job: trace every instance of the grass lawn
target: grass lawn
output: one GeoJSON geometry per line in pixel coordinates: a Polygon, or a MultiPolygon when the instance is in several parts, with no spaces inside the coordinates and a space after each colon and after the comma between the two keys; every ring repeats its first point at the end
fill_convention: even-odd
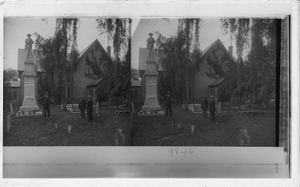
{"type": "MultiPolygon", "coordinates": [[[[51,118],[37,117],[21,117],[17,118],[13,116],[12,119],[12,128],[9,134],[7,131],[6,124],[6,114],[4,117],[4,129],[3,145],[6,146],[114,146],[114,135],[117,129],[121,128],[125,137],[125,145],[129,145],[129,117],[123,116],[118,116],[115,110],[117,109],[105,108],[101,109],[102,112],[98,115],[94,113],[93,118],[95,123],[89,124],[86,119],[81,119],[80,113],[76,113],[74,114],[67,111],[64,111],[57,107],[51,105],[50,110],[51,118]],[[72,126],[71,134],[67,133],[68,125],[72,126]],[[53,124],[58,122],[59,128],[55,128],[53,124]],[[49,122],[51,122],[51,126],[49,122]]],[[[14,110],[18,110],[20,106],[14,106],[14,110]]],[[[7,111],[6,107],[5,111],[7,111]]]]}
{"type": "Polygon", "coordinates": [[[174,118],[168,118],[164,116],[142,117],[134,117],[132,133],[131,134],[131,145],[134,146],[239,146],[239,135],[241,129],[246,129],[251,139],[251,146],[275,146],[275,113],[271,112],[265,113],[264,116],[257,115],[240,117],[240,113],[235,109],[226,109],[226,113],[222,110],[221,114],[216,113],[216,123],[212,124],[209,120],[204,120],[201,113],[196,114],[173,106],[173,110],[174,118]],[[191,133],[191,125],[195,126],[194,134],[191,133]],[[181,124],[181,128],[176,127],[179,121],[181,124]]]}

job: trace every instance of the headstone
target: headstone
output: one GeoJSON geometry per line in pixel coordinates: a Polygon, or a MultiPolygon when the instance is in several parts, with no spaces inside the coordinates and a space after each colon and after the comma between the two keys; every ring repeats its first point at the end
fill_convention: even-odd
{"type": "Polygon", "coordinates": [[[11,124],[11,114],[9,113],[7,117],[7,128],[8,134],[10,132],[11,124]]]}
{"type": "Polygon", "coordinates": [[[178,128],[181,128],[181,124],[179,122],[177,125],[178,128]]]}
{"type": "Polygon", "coordinates": [[[193,124],[191,127],[191,133],[194,134],[194,132],[195,126],[193,124]]]}
{"type": "Polygon", "coordinates": [[[133,102],[131,102],[131,107],[132,111],[131,109],[132,114],[135,114],[135,108],[133,102]]]}
{"type": "Polygon", "coordinates": [[[12,115],[14,115],[13,106],[11,102],[10,104],[10,111],[12,115]]]}
{"type": "Polygon", "coordinates": [[[70,125],[68,125],[68,133],[71,134],[71,132],[72,126],[70,125]]]}
{"type": "Polygon", "coordinates": [[[25,47],[27,51],[27,57],[25,60],[25,70],[22,76],[23,76],[24,82],[23,80],[24,87],[23,85],[24,91],[24,97],[22,105],[20,108],[20,111],[25,113],[26,115],[26,112],[38,111],[39,110],[39,106],[38,108],[35,97],[36,79],[35,65],[32,56],[32,40],[30,40],[30,34],[27,34],[28,37],[25,42],[26,42],[26,46],[25,47]]]}
{"type": "Polygon", "coordinates": [[[239,136],[240,142],[240,144],[241,146],[248,145],[249,147],[250,143],[250,136],[248,134],[246,129],[243,129],[240,134],[239,136]]]}
{"type": "Polygon", "coordinates": [[[98,115],[99,111],[99,102],[97,100],[96,107],[96,112],[98,115]]]}
{"type": "Polygon", "coordinates": [[[154,45],[155,41],[153,37],[152,38],[153,33],[149,33],[150,37],[147,39],[148,57],[146,62],[147,66],[147,68],[144,74],[145,78],[146,97],[145,100],[144,104],[142,107],[142,112],[144,113],[148,113],[152,111],[162,111],[161,107],[158,102],[157,95],[157,79],[158,75],[157,68],[157,64],[154,57],[154,45]]]}
{"type": "Polygon", "coordinates": [[[219,102],[218,105],[218,113],[221,113],[221,102],[219,102]]]}
{"type": "Polygon", "coordinates": [[[125,144],[125,137],[122,132],[122,129],[117,129],[117,130],[114,136],[115,138],[115,144],[116,146],[121,145],[121,146],[125,144]]]}
{"type": "Polygon", "coordinates": [[[58,128],[58,123],[55,123],[54,126],[57,130],[59,127],[58,128]]]}

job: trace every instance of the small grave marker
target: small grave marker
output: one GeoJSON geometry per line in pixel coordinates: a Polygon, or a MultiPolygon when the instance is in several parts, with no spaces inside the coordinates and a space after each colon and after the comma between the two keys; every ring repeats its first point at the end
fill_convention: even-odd
{"type": "Polygon", "coordinates": [[[193,124],[191,127],[191,133],[194,134],[194,132],[195,126],[193,124]]]}
{"type": "Polygon", "coordinates": [[[218,113],[221,113],[221,102],[219,102],[218,105],[218,113]]]}
{"type": "Polygon", "coordinates": [[[115,136],[115,145],[118,146],[119,144],[119,142],[122,147],[125,143],[125,137],[122,132],[122,129],[117,129],[117,130],[114,136],[115,136]]]}
{"type": "Polygon", "coordinates": [[[56,124],[55,122],[54,127],[58,129],[59,127],[57,122],[56,124]]]}
{"type": "Polygon", "coordinates": [[[13,106],[11,102],[10,104],[10,112],[13,116],[14,115],[13,106]]]}
{"type": "Polygon", "coordinates": [[[243,129],[240,134],[239,136],[240,142],[240,146],[249,145],[250,145],[250,136],[248,134],[246,129],[243,129]]]}
{"type": "Polygon", "coordinates": [[[177,127],[180,128],[181,128],[181,126],[180,122],[178,122],[177,127]]]}
{"type": "Polygon", "coordinates": [[[72,126],[70,125],[68,125],[68,133],[71,134],[71,132],[72,126]]]}
{"type": "Polygon", "coordinates": [[[98,115],[99,111],[99,102],[97,100],[96,107],[96,112],[98,115]]]}
{"type": "Polygon", "coordinates": [[[10,112],[7,117],[7,128],[8,134],[10,132],[11,124],[11,117],[10,112]]]}
{"type": "Polygon", "coordinates": [[[133,102],[131,102],[132,113],[135,114],[135,108],[133,102]]]}

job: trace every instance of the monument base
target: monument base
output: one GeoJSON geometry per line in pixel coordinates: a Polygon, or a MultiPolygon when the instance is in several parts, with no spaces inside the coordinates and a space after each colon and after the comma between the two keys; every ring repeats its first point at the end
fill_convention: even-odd
{"type": "Polygon", "coordinates": [[[16,113],[16,117],[29,117],[38,116],[42,116],[43,115],[42,111],[38,110],[39,111],[27,112],[23,112],[19,111],[16,113]]]}
{"type": "Polygon", "coordinates": [[[164,114],[165,114],[163,110],[158,110],[160,111],[141,111],[138,113],[138,117],[145,116],[164,116],[164,114]]]}
{"type": "Polygon", "coordinates": [[[37,106],[36,101],[34,96],[25,96],[25,98],[24,98],[22,106],[20,108],[20,112],[23,113],[28,113],[35,112],[39,111],[39,107],[37,106]]]}
{"type": "Polygon", "coordinates": [[[142,107],[142,109],[138,114],[138,116],[163,116],[164,114],[164,112],[161,107],[158,103],[158,101],[156,97],[154,96],[150,96],[146,98],[145,103],[142,107]]]}

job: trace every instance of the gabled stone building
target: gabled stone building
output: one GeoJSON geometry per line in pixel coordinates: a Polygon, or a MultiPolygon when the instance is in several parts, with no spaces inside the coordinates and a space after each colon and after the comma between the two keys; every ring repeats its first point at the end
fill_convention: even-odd
{"type": "Polygon", "coordinates": [[[232,55],[232,46],[229,46],[229,49],[227,50],[219,39],[218,39],[205,49],[202,53],[202,55],[198,64],[197,70],[195,75],[194,92],[190,94],[189,90],[192,90],[189,85],[187,89],[187,98],[192,97],[200,99],[204,96],[207,98],[211,96],[211,95],[215,97],[215,101],[217,102],[219,101],[218,96],[218,90],[221,84],[224,82],[225,78],[213,69],[214,63],[218,63],[218,66],[222,68],[222,71],[226,73],[228,69],[235,65],[235,61],[232,55]]]}
{"type": "MultiPolygon", "coordinates": [[[[110,67],[113,65],[113,62],[110,55],[111,51],[111,47],[109,46],[107,47],[107,51],[105,51],[105,50],[98,40],[97,39],[93,42],[83,50],[80,54],[79,62],[77,66],[77,71],[74,72],[73,79],[74,83],[73,92],[73,98],[80,98],[81,94],[85,97],[89,96],[90,94],[94,103],[98,100],[99,96],[100,97],[97,90],[99,89],[100,84],[103,79],[95,76],[95,78],[94,79],[87,76],[88,73],[92,73],[91,69],[86,63],[86,58],[93,59],[91,58],[96,58],[99,63],[100,63],[100,67],[104,72],[110,67]]],[[[69,86],[66,86],[66,91],[70,90],[69,86]]],[[[68,97],[68,92],[66,92],[66,100],[68,97]]]]}
{"type": "MultiPolygon", "coordinates": [[[[202,53],[202,55],[197,65],[196,71],[194,77],[194,82],[187,83],[184,93],[185,98],[183,99],[189,101],[189,103],[199,103],[204,95],[206,97],[214,96],[217,103],[219,101],[218,96],[218,91],[221,85],[224,81],[225,77],[215,72],[213,63],[217,63],[221,68],[223,72],[227,72],[230,67],[235,66],[235,61],[232,55],[232,46],[229,46],[229,49],[227,50],[219,39],[218,39],[206,48],[202,53]]],[[[147,48],[140,48],[139,53],[139,68],[141,80],[141,87],[144,100],[145,98],[145,80],[144,73],[146,69],[147,52],[147,48]]],[[[159,57],[156,57],[158,64],[158,70],[159,76],[164,76],[165,71],[160,63],[159,57]]]]}
{"type": "MultiPolygon", "coordinates": [[[[110,55],[111,48],[109,45],[107,48],[107,53],[98,40],[96,39],[81,52],[77,66],[77,70],[74,71],[73,78],[74,85],[73,86],[73,99],[77,100],[82,96],[86,98],[90,94],[94,103],[98,100],[99,96],[97,91],[101,85],[100,83],[104,79],[95,76],[93,77],[88,77],[87,74],[92,74],[91,68],[87,65],[86,60],[87,58],[92,59],[92,58],[96,59],[100,64],[100,68],[105,72],[108,68],[112,66],[113,62],[110,55]]],[[[25,49],[18,49],[18,68],[19,76],[21,80],[21,102],[24,96],[23,79],[22,75],[25,69],[24,62],[26,58],[26,54],[27,54],[25,49]]],[[[70,84],[66,84],[61,94],[62,101],[64,100],[68,102],[72,97],[71,91],[70,84]]],[[[43,71],[40,64],[38,57],[35,55],[33,55],[33,61],[35,64],[36,73],[43,75],[43,71]]],[[[43,93],[39,93],[37,88],[38,84],[36,84],[36,98],[41,97],[43,93]]],[[[37,75],[36,82],[40,81],[39,80],[37,75]]]]}

